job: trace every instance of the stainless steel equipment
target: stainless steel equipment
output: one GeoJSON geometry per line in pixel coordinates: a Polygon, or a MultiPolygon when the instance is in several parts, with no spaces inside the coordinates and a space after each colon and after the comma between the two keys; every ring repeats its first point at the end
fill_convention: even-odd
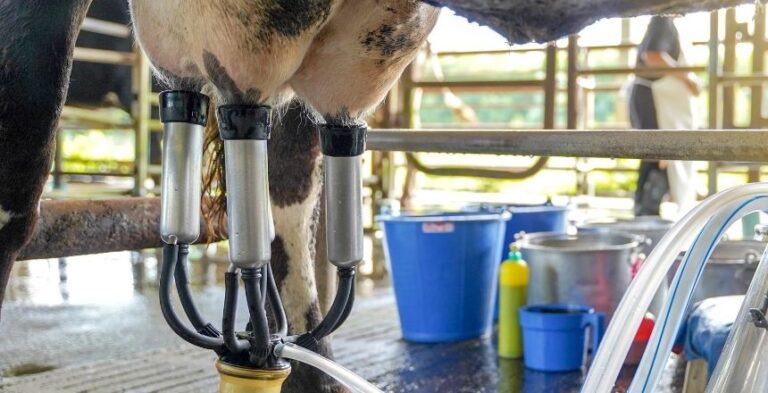
{"type": "Polygon", "coordinates": [[[364,240],[362,217],[362,160],[360,156],[344,157],[335,157],[326,155],[324,159],[326,207],[327,247],[327,256],[329,261],[337,266],[348,267],[355,267],[363,258],[363,238],[364,240]]]}
{"type": "Polygon", "coordinates": [[[647,255],[652,251],[654,247],[675,222],[663,219],[657,216],[642,216],[631,219],[622,219],[602,220],[588,221],[578,226],[578,231],[622,232],[644,236],[647,241],[642,246],[642,252],[647,255]]]}
{"type": "MultiPolygon", "coordinates": [[[[750,240],[735,241],[731,240],[723,240],[715,248],[707,263],[691,300],[690,304],[712,297],[745,294],[755,273],[760,257],[766,245],[765,242],[750,240]]],[[[681,252],[668,276],[668,280],[671,282],[678,265],[684,256],[681,252]]]]}
{"type": "MultiPolygon", "coordinates": [[[[750,263],[755,279],[749,287],[737,318],[732,327],[729,335],[707,388],[706,392],[753,392],[764,391],[768,385],[768,364],[765,360],[765,353],[768,348],[768,333],[765,316],[768,306],[768,250],[757,254],[760,261],[753,260],[750,253],[750,263]]],[[[767,229],[763,226],[757,226],[756,231],[756,239],[765,240],[767,229]]],[[[754,242],[764,246],[766,243],[754,242]]]]}
{"type": "MultiPolygon", "coordinates": [[[[643,238],[641,246],[642,253],[648,256],[655,246],[672,226],[674,223],[656,216],[641,216],[630,219],[616,219],[588,221],[578,226],[579,232],[588,232],[615,233],[620,232],[642,236],[643,238]]],[[[655,316],[659,315],[664,303],[668,290],[668,282],[663,282],[658,289],[648,309],[655,316]]]]}
{"type": "Polygon", "coordinates": [[[160,113],[164,127],[163,140],[161,219],[160,231],[162,240],[166,243],[190,244],[199,237],[200,223],[201,188],[203,145],[203,131],[207,120],[208,98],[204,95],[187,92],[163,92],[160,98],[160,113]]]}
{"type": "Polygon", "coordinates": [[[576,303],[587,304],[604,313],[609,322],[631,279],[631,263],[637,258],[641,245],[639,236],[620,233],[583,233],[576,235],[546,233],[528,234],[523,238],[521,250],[524,258],[529,263],[530,275],[528,290],[528,304],[565,303],[576,303]]]}
{"type": "Polygon", "coordinates": [[[226,140],[224,144],[226,165],[227,203],[229,235],[229,252],[230,262],[238,267],[261,267],[269,263],[271,258],[272,224],[270,210],[270,201],[268,183],[267,140],[226,140]]]}

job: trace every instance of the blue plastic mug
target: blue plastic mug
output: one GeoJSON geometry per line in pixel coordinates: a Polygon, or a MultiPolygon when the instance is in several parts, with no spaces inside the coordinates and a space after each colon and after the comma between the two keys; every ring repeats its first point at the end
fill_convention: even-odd
{"type": "Polygon", "coordinates": [[[583,305],[561,304],[552,305],[537,305],[524,307],[519,310],[520,320],[523,332],[523,342],[524,362],[527,368],[542,371],[570,371],[579,370],[582,366],[586,357],[586,328],[589,327],[591,332],[591,347],[594,353],[602,338],[604,327],[604,314],[597,312],[591,307],[583,305]]]}

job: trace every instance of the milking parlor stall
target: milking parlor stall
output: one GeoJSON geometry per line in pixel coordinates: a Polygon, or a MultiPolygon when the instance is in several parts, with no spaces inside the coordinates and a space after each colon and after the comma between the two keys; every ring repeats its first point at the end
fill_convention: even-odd
{"type": "Polygon", "coordinates": [[[375,0],[283,1],[57,0],[0,1],[0,280],[0,392],[588,392],[768,392],[768,183],[763,183],[767,154],[768,15],[762,0],[375,0]]]}

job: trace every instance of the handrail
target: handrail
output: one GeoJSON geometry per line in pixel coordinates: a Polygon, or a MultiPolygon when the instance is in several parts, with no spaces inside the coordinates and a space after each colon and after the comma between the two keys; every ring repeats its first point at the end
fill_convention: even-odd
{"type": "Polygon", "coordinates": [[[627,67],[580,69],[576,71],[578,75],[595,75],[624,74],[647,73],[682,72],[705,72],[708,68],[705,66],[688,66],[684,67],[627,67]]]}
{"type": "Polygon", "coordinates": [[[368,147],[372,150],[419,152],[466,153],[580,157],[631,158],[663,160],[732,161],[737,158],[743,162],[768,162],[768,130],[703,130],[695,131],[673,130],[613,130],[591,131],[556,130],[429,130],[375,129],[368,133],[368,147]]]}
{"type": "MultiPolygon", "coordinates": [[[[545,52],[547,48],[545,44],[540,47],[511,47],[508,49],[498,49],[471,51],[445,51],[435,53],[438,57],[461,56],[492,55],[500,55],[514,53],[545,52]]],[[[638,43],[622,43],[618,44],[594,45],[579,46],[579,49],[590,51],[603,50],[623,50],[634,49],[638,47],[638,43]]],[[[709,41],[696,41],[690,44],[697,46],[708,45],[709,41]]],[[[555,50],[562,51],[566,51],[568,46],[557,46],[555,50]]]]}
{"type": "Polygon", "coordinates": [[[490,89],[509,88],[521,88],[525,87],[532,88],[540,88],[544,86],[545,81],[538,79],[530,79],[526,80],[487,81],[414,81],[409,83],[409,87],[427,89],[441,89],[445,88],[454,89],[482,89],[486,90],[490,89]]]}

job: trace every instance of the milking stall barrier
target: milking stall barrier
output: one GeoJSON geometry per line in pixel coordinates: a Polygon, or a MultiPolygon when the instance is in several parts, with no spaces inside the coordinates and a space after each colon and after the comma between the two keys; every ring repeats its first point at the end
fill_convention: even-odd
{"type": "MultiPolygon", "coordinates": [[[[709,48],[712,53],[708,67],[660,67],[659,71],[709,73],[709,129],[617,129],[581,130],[586,122],[578,117],[586,88],[578,81],[586,76],[635,74],[638,68],[582,68],[578,61],[580,51],[618,50],[625,53],[635,45],[578,47],[578,36],[571,36],[564,47],[554,44],[519,50],[545,53],[544,80],[474,81],[420,80],[411,68],[387,102],[399,101],[401,116],[385,114],[384,128],[334,125],[319,126],[325,183],[316,264],[325,317],[318,326],[290,334],[284,304],[294,301],[280,293],[270,261],[275,232],[267,179],[267,143],[271,121],[268,107],[224,105],[218,108],[219,128],[226,152],[227,224],[201,220],[207,204],[201,194],[203,129],[207,122],[208,96],[186,91],[163,91],[157,100],[150,99],[150,76],[146,58],[138,51],[121,55],[98,50],[76,50],[75,60],[133,65],[134,80],[133,117],[117,126],[134,131],[136,152],[132,173],[118,172],[111,175],[134,177],[133,197],[98,200],[43,200],[32,240],[20,253],[18,261],[162,248],[156,259],[159,307],[167,329],[201,350],[187,345],[90,364],[17,377],[0,377],[0,391],[165,391],[278,392],[290,373],[304,367],[317,368],[352,391],[515,391],[654,392],[669,371],[668,362],[706,266],[729,228],[751,213],[768,211],[768,184],[759,182],[761,165],[768,163],[768,133],[760,104],[751,106],[750,125],[737,129],[733,119],[734,85],[752,87],[752,100],[762,100],[762,87],[768,80],[765,74],[736,75],[732,60],[719,65],[717,53],[735,48],[738,41],[752,39],[759,54],[767,50],[764,11],[758,6],[754,32],[738,27],[732,10],[711,12],[709,48]],[[495,347],[503,336],[427,344],[429,339],[402,340],[391,293],[355,301],[357,268],[364,259],[365,236],[376,232],[364,227],[362,185],[382,189],[381,180],[365,180],[361,157],[366,149],[381,155],[405,152],[408,170],[439,176],[476,176],[496,179],[527,177],[546,167],[548,157],[602,158],[708,162],[710,195],[665,229],[642,260],[606,318],[614,323],[577,321],[578,363],[586,373],[550,373],[526,370],[520,361],[496,360],[495,347]],[[544,92],[542,129],[478,128],[414,129],[414,95],[429,91],[494,90],[544,92]],[[209,274],[224,277],[224,294],[192,296],[188,269],[195,245],[229,240],[226,266],[209,274]],[[511,170],[465,166],[429,167],[417,153],[508,155],[539,157],[533,167],[511,170]],[[730,165],[748,165],[751,183],[717,191],[717,173],[730,165]],[[153,127],[164,132],[162,170],[149,164],[149,136],[153,127]],[[567,97],[565,129],[555,130],[556,95],[563,89],[567,97]],[[312,352],[334,331],[335,362],[312,352]],[[557,53],[568,52],[566,89],[557,84],[557,53]],[[238,298],[247,301],[247,331],[235,331],[238,298]],[[635,349],[638,332],[647,327],[649,309],[656,311],[643,349],[635,349]],[[162,173],[159,197],[148,197],[147,178],[162,173]],[[331,266],[336,267],[338,283],[322,274],[331,266]],[[628,354],[637,358],[630,374],[625,367],[628,354]],[[152,105],[158,106],[159,122],[151,120],[152,105]],[[721,16],[726,22],[727,34],[720,40],[721,16]],[[204,319],[213,316],[222,320],[220,328],[204,319]],[[183,312],[192,327],[179,316],[183,312]]],[[[715,364],[689,363],[682,392],[759,392],[768,389],[768,363],[762,359],[768,339],[768,248],[760,242],[751,262],[755,271],[742,302],[733,307],[737,313],[715,364]]],[[[393,258],[391,223],[421,218],[419,230],[431,236],[454,232],[472,213],[487,221],[509,220],[509,212],[483,206],[478,211],[461,211],[454,222],[436,214],[381,214],[388,260],[393,258]]],[[[511,247],[510,261],[533,257],[547,246],[535,244],[537,234],[526,234],[511,247]]],[[[574,304],[554,304],[521,306],[520,320],[537,307],[553,307],[539,314],[581,315],[574,304]]],[[[88,19],[84,29],[124,37],[129,33],[114,24],[88,19]]],[[[59,188],[65,175],[106,175],[63,170],[59,153],[52,173],[59,188]]],[[[580,233],[557,234],[556,242],[566,242],[597,235],[580,233]]],[[[651,240],[618,231],[640,249],[651,240]]],[[[95,334],[89,339],[101,346],[117,337],[95,334]]],[[[756,226],[756,238],[768,241],[768,226],[756,226]]],[[[153,337],[133,344],[151,349],[153,337]]],[[[25,311],[12,307],[5,321],[25,311]]],[[[755,56],[755,69],[763,69],[763,56],[755,56]]],[[[573,244],[575,254],[593,251],[573,244]]],[[[562,349],[539,342],[549,353],[562,349]]],[[[592,275],[611,278],[607,268],[592,275]]],[[[452,273],[424,270],[427,276],[452,273]]],[[[532,278],[537,266],[529,259],[532,278]]],[[[400,317],[406,312],[398,297],[400,317]]],[[[76,338],[91,333],[72,331],[76,338]]],[[[591,306],[584,313],[598,315],[591,306]]]]}

